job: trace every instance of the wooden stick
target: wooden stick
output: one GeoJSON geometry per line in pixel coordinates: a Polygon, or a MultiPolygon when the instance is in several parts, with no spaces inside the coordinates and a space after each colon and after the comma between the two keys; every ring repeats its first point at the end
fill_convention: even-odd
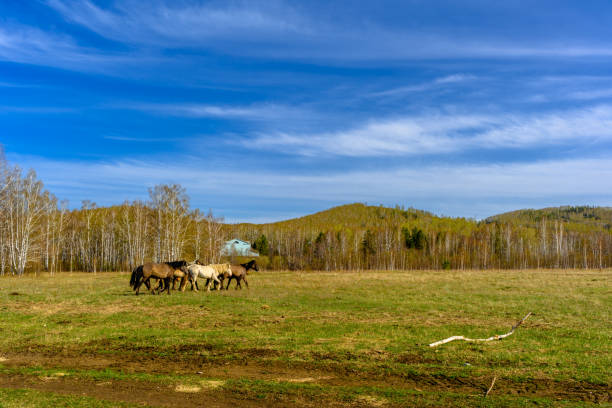
{"type": "Polygon", "coordinates": [[[429,347],[433,347],[450,342],[456,340],[463,340],[469,342],[485,342],[495,340],[500,340],[509,336],[513,334],[516,329],[533,313],[529,312],[528,314],[516,323],[508,333],[497,335],[484,339],[473,339],[467,338],[463,336],[453,336],[433,343],[429,344],[429,347]]]}
{"type": "Polygon", "coordinates": [[[485,399],[489,394],[493,388],[494,385],[497,378],[495,375],[490,386],[486,392],[484,396],[485,399]]]}

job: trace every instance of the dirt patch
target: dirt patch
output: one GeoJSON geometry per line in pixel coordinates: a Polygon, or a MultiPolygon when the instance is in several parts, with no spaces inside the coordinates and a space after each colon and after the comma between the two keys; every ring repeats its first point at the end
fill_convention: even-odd
{"type": "MultiPolygon", "coordinates": [[[[330,364],[328,368],[312,367],[307,363],[272,361],[240,361],[211,363],[195,359],[191,361],[174,360],[173,358],[142,355],[137,357],[126,355],[116,356],[65,352],[44,354],[32,352],[25,354],[7,354],[8,360],[2,364],[8,367],[31,367],[35,366],[62,369],[70,368],[81,369],[111,369],[126,373],[151,373],[181,375],[192,375],[197,374],[210,378],[263,380],[268,381],[285,381],[299,383],[314,383],[327,386],[360,387],[388,387],[436,392],[450,392],[468,395],[483,394],[490,384],[490,378],[480,377],[458,377],[439,374],[388,374],[382,370],[376,373],[366,372],[338,364],[330,364]]],[[[580,381],[556,381],[548,379],[533,379],[521,382],[502,378],[498,378],[493,391],[495,395],[509,395],[601,403],[612,401],[612,390],[608,385],[596,384],[580,381]]],[[[212,386],[204,381],[201,385],[203,390],[215,388],[223,385],[212,386]]],[[[53,383],[66,379],[55,376],[53,383]]]]}
{"type": "Polygon", "coordinates": [[[372,407],[380,407],[384,406],[389,402],[383,398],[371,396],[361,396],[357,398],[357,402],[372,407]]]}
{"type": "MultiPolygon", "coordinates": [[[[180,390],[164,385],[127,381],[118,382],[114,381],[98,382],[68,378],[55,377],[54,381],[41,381],[36,377],[32,377],[17,375],[0,375],[0,388],[16,388],[21,389],[25,388],[67,395],[87,396],[102,400],[134,403],[157,407],[184,407],[188,408],[205,406],[215,408],[240,406],[249,408],[261,406],[261,402],[253,401],[222,393],[209,394],[205,392],[195,392],[186,388],[180,390]]],[[[287,405],[266,400],[266,406],[279,407],[287,405]]]]}

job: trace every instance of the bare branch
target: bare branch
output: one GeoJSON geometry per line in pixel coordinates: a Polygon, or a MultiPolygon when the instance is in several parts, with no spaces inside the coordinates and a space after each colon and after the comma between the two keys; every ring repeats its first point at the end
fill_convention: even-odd
{"type": "Polygon", "coordinates": [[[513,334],[516,329],[533,313],[529,312],[526,316],[517,322],[508,333],[493,336],[488,338],[482,339],[475,339],[467,338],[463,336],[453,336],[433,343],[429,344],[429,347],[433,347],[453,341],[457,340],[461,340],[469,342],[486,342],[494,340],[500,340],[509,336],[513,334]]]}

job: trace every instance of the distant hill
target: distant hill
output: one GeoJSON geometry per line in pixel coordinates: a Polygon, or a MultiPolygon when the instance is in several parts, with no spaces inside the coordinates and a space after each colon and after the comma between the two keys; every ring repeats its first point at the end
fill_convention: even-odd
{"type": "Polygon", "coordinates": [[[364,269],[529,268],[605,267],[612,264],[612,208],[584,206],[518,210],[493,216],[481,221],[457,217],[440,217],[425,211],[395,207],[371,206],[358,203],[335,207],[306,216],[268,224],[237,224],[224,226],[226,236],[237,237],[251,242],[256,249],[262,248],[260,260],[273,269],[364,269]]]}
{"type": "Polygon", "coordinates": [[[559,221],[564,222],[571,226],[576,224],[597,229],[604,229],[609,230],[612,225],[612,207],[576,206],[562,206],[560,207],[552,207],[540,209],[525,209],[504,213],[487,218],[485,221],[489,223],[494,222],[511,223],[515,225],[528,226],[533,227],[544,220],[551,221],[559,221]]]}
{"type": "Polygon", "coordinates": [[[371,206],[361,203],[354,203],[333,207],[326,210],[301,217],[271,223],[257,224],[246,223],[234,224],[238,227],[260,227],[275,228],[308,227],[313,229],[356,228],[364,228],[375,227],[381,224],[403,224],[410,221],[420,224],[430,224],[443,225],[460,220],[464,223],[508,223],[519,226],[534,227],[543,220],[552,221],[556,220],[570,224],[578,224],[592,227],[596,229],[609,229],[612,224],[612,207],[576,206],[570,206],[552,207],[540,209],[522,209],[491,216],[480,222],[470,219],[437,216],[427,211],[410,208],[375,206],[371,206]]]}
{"type": "Polygon", "coordinates": [[[382,222],[405,222],[406,220],[423,219],[430,219],[436,217],[428,212],[411,208],[407,209],[398,207],[392,208],[381,206],[370,206],[360,203],[354,203],[333,207],[326,210],[302,217],[271,223],[265,225],[284,227],[307,225],[312,227],[321,226],[331,226],[347,228],[362,228],[371,225],[376,225],[382,222]]]}

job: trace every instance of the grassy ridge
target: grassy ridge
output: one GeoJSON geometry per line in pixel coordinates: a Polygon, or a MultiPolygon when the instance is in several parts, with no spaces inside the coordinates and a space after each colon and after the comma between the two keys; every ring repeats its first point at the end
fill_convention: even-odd
{"type": "MultiPolygon", "coordinates": [[[[113,382],[109,392],[119,388],[150,388],[152,384],[162,384],[179,398],[193,395],[176,390],[181,386],[197,388],[196,395],[216,398],[218,386],[227,396],[229,406],[235,401],[285,405],[306,405],[311,398],[323,399],[332,405],[450,405],[521,406],[525,404],[584,404],[609,400],[612,330],[609,325],[612,300],[610,271],[531,271],[395,272],[365,272],[319,273],[265,272],[250,276],[251,290],[216,293],[175,293],[171,296],[131,295],[126,274],[81,274],[0,279],[0,332],[11,335],[0,336],[1,377],[23,376],[24,380],[48,378],[44,390],[33,381],[29,392],[54,392],[53,387],[72,381],[71,386],[113,382]],[[453,335],[484,337],[505,332],[529,310],[535,313],[514,335],[503,341],[480,344],[455,342],[432,349],[426,344],[453,335]],[[482,400],[482,393],[495,375],[499,379],[490,398],[482,400]]],[[[20,399],[19,394],[6,389],[0,393],[0,401],[20,399]]],[[[124,401],[122,393],[113,400],[124,401]]]]}

